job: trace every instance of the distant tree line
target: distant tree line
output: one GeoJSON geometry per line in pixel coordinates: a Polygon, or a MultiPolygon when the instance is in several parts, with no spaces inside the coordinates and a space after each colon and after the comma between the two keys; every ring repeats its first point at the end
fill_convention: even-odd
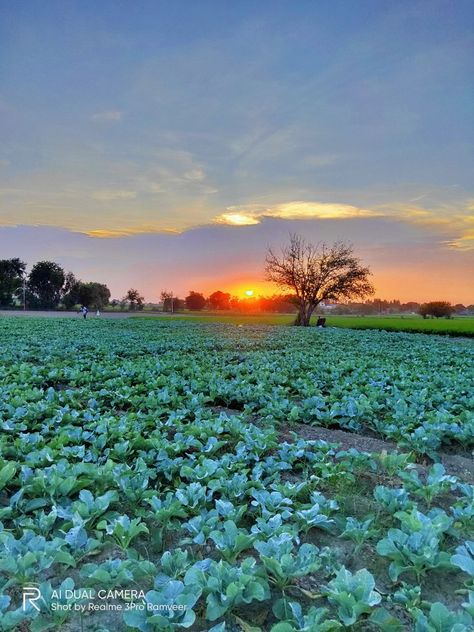
{"type": "MultiPolygon", "coordinates": [[[[250,312],[297,313],[297,303],[294,296],[290,294],[275,294],[271,296],[260,296],[240,298],[219,290],[207,296],[203,294],[192,290],[183,300],[169,291],[162,291],[160,308],[165,312],[196,311],[208,310],[215,311],[250,312]]],[[[402,302],[398,300],[384,300],[378,298],[361,302],[353,302],[337,303],[333,301],[323,301],[317,309],[322,314],[347,315],[379,315],[402,314],[419,314],[426,318],[432,317],[436,318],[454,315],[468,315],[474,313],[474,305],[452,304],[440,301],[426,303],[412,302],[402,302]]]]}
{"type": "MultiPolygon", "coordinates": [[[[26,273],[26,263],[17,258],[0,260],[0,308],[7,309],[24,306],[30,309],[72,309],[79,305],[96,310],[102,310],[109,304],[111,295],[110,291],[106,284],[97,282],[85,282],[76,278],[72,272],[66,272],[57,262],[47,261],[41,261],[34,264],[29,274],[26,273]]],[[[129,310],[143,309],[144,299],[137,290],[131,288],[122,300],[129,310]]]]}
{"type": "Polygon", "coordinates": [[[474,305],[453,304],[443,301],[436,301],[425,303],[421,303],[412,301],[408,302],[402,302],[398,300],[385,300],[377,298],[363,302],[353,302],[333,304],[327,304],[324,311],[337,315],[368,315],[409,314],[421,314],[424,318],[431,317],[449,317],[453,315],[468,315],[474,313],[474,305]]]}
{"type": "Polygon", "coordinates": [[[108,303],[110,299],[110,291],[106,285],[98,282],[84,282],[76,278],[72,272],[66,272],[58,263],[51,261],[41,261],[34,264],[29,274],[26,273],[26,263],[17,258],[0,260],[0,308],[10,308],[26,306],[30,309],[56,309],[61,306],[66,309],[70,309],[79,304],[95,309],[103,309],[108,303]]]}
{"type": "Polygon", "coordinates": [[[241,298],[234,296],[229,293],[218,290],[206,297],[201,292],[191,291],[183,300],[169,291],[163,291],[161,294],[161,308],[163,312],[177,312],[186,310],[195,311],[209,310],[214,311],[261,312],[292,313],[296,312],[296,307],[294,299],[291,295],[285,295],[261,296],[241,298]]]}
{"type": "MultiPolygon", "coordinates": [[[[0,309],[22,308],[25,304],[28,309],[73,309],[79,305],[85,305],[90,309],[101,310],[108,306],[117,309],[139,311],[145,309],[145,299],[135,288],[129,289],[123,298],[110,300],[111,294],[106,284],[97,282],[85,282],[76,278],[72,272],[67,272],[57,263],[50,261],[42,261],[35,263],[28,275],[26,271],[26,263],[17,258],[0,260],[0,309]]],[[[184,298],[175,295],[172,291],[164,290],[161,294],[161,308],[164,312],[195,311],[207,310],[220,311],[289,313],[298,313],[300,307],[298,298],[294,293],[278,294],[271,296],[256,296],[240,298],[220,290],[215,291],[208,296],[193,290],[184,298]]],[[[376,298],[359,302],[352,301],[340,302],[328,298],[319,302],[317,306],[320,313],[340,315],[349,314],[361,315],[408,314],[418,313],[425,318],[435,318],[474,314],[474,305],[452,304],[441,301],[436,301],[427,303],[391,301],[376,298]]],[[[159,305],[147,304],[147,308],[157,308],[159,305]]]]}

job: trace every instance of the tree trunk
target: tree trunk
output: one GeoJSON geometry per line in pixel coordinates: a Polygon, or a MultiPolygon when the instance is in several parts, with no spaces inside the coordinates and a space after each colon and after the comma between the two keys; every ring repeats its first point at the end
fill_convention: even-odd
{"type": "Polygon", "coordinates": [[[298,313],[294,323],[295,326],[301,326],[305,327],[309,326],[309,322],[312,310],[310,312],[310,307],[306,302],[302,302],[299,307],[298,313]]]}
{"type": "Polygon", "coordinates": [[[310,324],[310,319],[316,307],[316,304],[301,302],[299,306],[299,310],[294,323],[295,326],[299,326],[308,327],[310,324]]]}

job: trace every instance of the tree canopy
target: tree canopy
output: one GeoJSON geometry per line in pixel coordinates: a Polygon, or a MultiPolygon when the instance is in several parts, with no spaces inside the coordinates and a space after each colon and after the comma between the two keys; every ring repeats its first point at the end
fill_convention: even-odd
{"type": "Polygon", "coordinates": [[[109,302],[111,294],[109,288],[104,284],[93,282],[87,283],[80,283],[78,289],[78,303],[94,309],[103,309],[109,302]]]}
{"type": "Polygon", "coordinates": [[[185,299],[186,306],[188,310],[195,311],[199,311],[203,309],[206,303],[206,300],[203,294],[194,291],[190,291],[189,295],[185,299]]]}
{"type": "Polygon", "coordinates": [[[450,302],[443,301],[435,301],[422,304],[419,309],[419,314],[426,318],[427,316],[431,316],[437,318],[445,317],[450,318],[454,310],[450,302]]]}
{"type": "Polygon", "coordinates": [[[219,290],[214,292],[209,296],[208,300],[209,304],[212,309],[221,310],[226,310],[230,309],[230,305],[231,295],[219,290]]]}
{"type": "Polygon", "coordinates": [[[26,264],[18,258],[0,260],[0,307],[12,307],[19,290],[22,286],[26,268],[26,264]]]}
{"type": "Polygon", "coordinates": [[[29,302],[35,306],[45,309],[51,309],[57,307],[61,298],[61,293],[65,280],[65,274],[63,268],[57,263],[50,261],[40,261],[33,266],[28,278],[28,294],[29,302]]]}

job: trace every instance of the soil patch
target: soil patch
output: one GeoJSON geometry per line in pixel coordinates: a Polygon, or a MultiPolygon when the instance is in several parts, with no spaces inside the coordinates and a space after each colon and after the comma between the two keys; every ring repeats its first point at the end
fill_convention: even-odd
{"type": "MultiPolygon", "coordinates": [[[[294,431],[301,437],[308,440],[322,440],[332,443],[338,443],[341,450],[347,450],[354,448],[359,451],[372,453],[385,451],[389,452],[398,451],[397,445],[393,442],[349,432],[321,427],[310,426],[303,424],[292,424],[289,430],[280,434],[282,439],[291,442],[292,438],[289,431],[294,431]]],[[[474,483],[474,460],[469,458],[457,455],[451,455],[440,452],[439,457],[447,472],[469,483],[474,483]]]]}

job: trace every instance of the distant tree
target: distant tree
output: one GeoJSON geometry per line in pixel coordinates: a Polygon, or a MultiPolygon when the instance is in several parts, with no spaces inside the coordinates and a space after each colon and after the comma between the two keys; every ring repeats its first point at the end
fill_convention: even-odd
{"type": "Polygon", "coordinates": [[[358,297],[362,298],[373,293],[373,287],[369,281],[370,269],[362,266],[359,259],[355,257],[352,245],[339,242],[329,246],[323,243],[316,246],[306,242],[302,237],[292,234],[289,246],[283,247],[279,256],[270,248],[267,253],[265,265],[266,279],[285,289],[292,288],[298,307],[298,313],[294,324],[300,326],[309,326],[311,316],[315,309],[322,301],[358,297]]]}
{"type": "Polygon", "coordinates": [[[203,309],[206,304],[206,300],[202,294],[192,291],[190,291],[189,295],[185,298],[185,302],[187,309],[194,311],[199,311],[203,309]]]}
{"type": "Polygon", "coordinates": [[[163,311],[166,312],[170,312],[171,310],[171,300],[173,296],[173,292],[171,292],[168,290],[162,290],[160,296],[161,301],[163,304],[163,311]]]}
{"type": "Polygon", "coordinates": [[[230,302],[231,296],[229,293],[225,293],[219,290],[214,292],[209,296],[208,301],[211,309],[220,310],[226,310],[230,309],[230,302]]]}
{"type": "Polygon", "coordinates": [[[176,311],[177,307],[176,302],[180,300],[173,295],[173,292],[167,290],[163,290],[160,296],[163,307],[162,306],[163,312],[172,312],[176,311]]]}
{"type": "Polygon", "coordinates": [[[106,285],[95,282],[84,283],[80,282],[77,290],[78,300],[77,302],[90,308],[102,310],[101,309],[108,305],[111,295],[110,291],[106,285]]]}
{"type": "Polygon", "coordinates": [[[344,315],[353,314],[354,312],[349,304],[339,303],[331,312],[335,315],[344,315]]]}
{"type": "Polygon", "coordinates": [[[467,309],[465,305],[461,304],[457,304],[453,306],[453,311],[458,314],[462,314],[462,313],[466,312],[467,309]]]}
{"type": "Polygon", "coordinates": [[[422,316],[425,319],[430,315],[428,303],[423,303],[425,304],[421,304],[418,310],[418,314],[422,316]]]}
{"type": "Polygon", "coordinates": [[[48,261],[40,261],[34,265],[29,275],[27,284],[29,300],[34,306],[45,309],[53,309],[57,307],[60,301],[63,287],[65,280],[65,274],[63,268],[54,262],[48,261]]]}
{"type": "Polygon", "coordinates": [[[260,297],[258,302],[260,311],[266,312],[287,313],[291,313],[295,312],[295,302],[293,296],[277,295],[277,294],[270,297],[260,297]]]}
{"type": "Polygon", "coordinates": [[[81,283],[75,276],[72,272],[68,272],[65,276],[65,281],[61,291],[62,297],[62,302],[67,309],[71,309],[80,302],[79,294],[79,290],[81,283]]]}
{"type": "Polygon", "coordinates": [[[124,301],[128,302],[129,308],[134,311],[137,310],[142,310],[144,305],[144,297],[140,295],[139,291],[131,287],[128,291],[124,298],[124,301]]]}
{"type": "Polygon", "coordinates": [[[260,301],[254,296],[250,297],[246,296],[239,301],[239,310],[247,312],[254,312],[260,310],[260,301]]]}
{"type": "Polygon", "coordinates": [[[407,302],[402,305],[402,311],[407,312],[417,313],[420,308],[420,304],[416,302],[407,302]]]}
{"type": "Polygon", "coordinates": [[[230,305],[230,309],[232,310],[236,310],[236,311],[240,309],[240,299],[236,296],[231,296],[229,303],[230,305]]]}
{"type": "Polygon", "coordinates": [[[15,298],[22,286],[26,268],[26,264],[18,258],[0,260],[0,307],[11,307],[14,303],[15,298]]]}
{"type": "Polygon", "coordinates": [[[437,318],[445,317],[450,318],[453,312],[453,307],[449,302],[443,301],[435,301],[422,304],[419,309],[419,314],[424,318],[431,316],[437,318]]]}

